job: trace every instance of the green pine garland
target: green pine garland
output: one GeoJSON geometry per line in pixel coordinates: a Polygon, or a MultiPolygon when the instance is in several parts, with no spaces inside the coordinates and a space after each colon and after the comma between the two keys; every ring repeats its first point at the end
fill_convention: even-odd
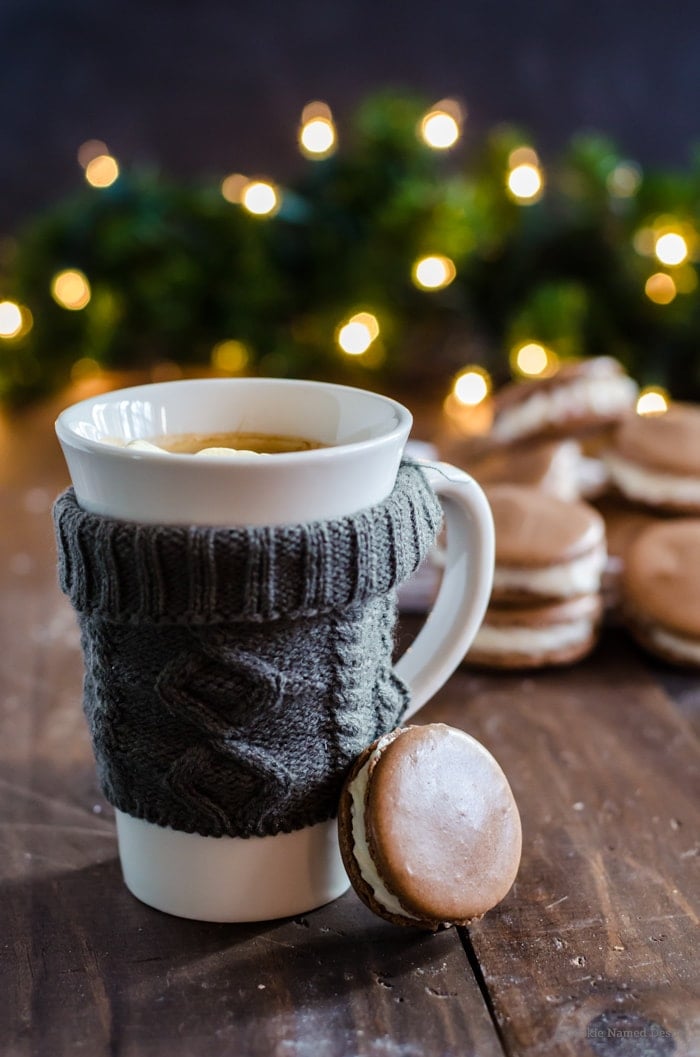
{"type": "Polygon", "coordinates": [[[212,349],[227,339],[243,343],[249,357],[237,366],[246,373],[327,378],[375,387],[420,385],[443,392],[454,372],[471,361],[485,365],[499,382],[509,377],[509,351],[516,343],[536,339],[564,357],[603,354],[618,356],[640,383],[665,384],[678,399],[700,396],[700,317],[695,232],[700,229],[700,164],[697,156],[684,173],[638,172],[607,139],[575,136],[563,156],[544,168],[547,182],[541,200],[528,206],[512,200],[505,186],[510,151],[531,141],[515,128],[498,127],[478,146],[468,139],[452,152],[433,151],[415,134],[427,102],[409,96],[384,93],[365,101],[349,130],[340,129],[340,150],[326,160],[305,161],[300,177],[283,191],[278,214],[259,218],[224,200],[218,186],[184,187],[148,173],[126,172],[107,190],[88,188],[36,218],[18,237],[16,251],[0,275],[0,297],[26,306],[32,326],[19,335],[0,339],[0,399],[13,404],[56,390],[69,380],[76,362],[92,361],[104,368],[144,368],[166,361],[190,368],[211,368],[212,349]],[[337,348],[338,326],[356,311],[370,311],[379,323],[379,335],[365,354],[351,357],[337,348]],[[410,278],[415,260],[433,252],[453,259],[457,277],[444,290],[419,290],[410,278]],[[66,310],[51,297],[52,277],[70,267],[88,276],[92,298],[82,310],[66,310]],[[664,225],[684,230],[692,256],[679,267],[663,267],[654,256],[652,230],[664,225]],[[653,273],[669,273],[678,292],[669,304],[654,303],[644,292],[653,273]]]}

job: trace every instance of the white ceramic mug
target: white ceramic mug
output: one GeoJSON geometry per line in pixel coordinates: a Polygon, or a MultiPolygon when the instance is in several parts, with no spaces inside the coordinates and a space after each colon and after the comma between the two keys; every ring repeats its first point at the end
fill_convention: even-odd
{"type": "MultiPolygon", "coordinates": [[[[57,419],[56,428],[79,504],[88,511],[129,521],[217,526],[290,524],[353,514],[386,498],[391,493],[412,422],[411,412],[394,400],[363,390],[318,382],[248,378],[186,380],[139,386],[97,396],[67,408],[57,419]],[[255,455],[221,458],[141,451],[104,441],[125,442],[176,433],[213,433],[230,431],[297,436],[321,442],[325,447],[262,458],[255,455]]],[[[143,902],[174,915],[208,921],[256,921],[303,913],[336,898],[349,886],[338,849],[335,820],[274,836],[242,838],[200,836],[156,825],[116,811],[120,858],[126,886],[143,902]]],[[[444,463],[423,463],[423,469],[444,507],[447,535],[446,564],[438,597],[419,635],[394,668],[412,692],[408,716],[418,710],[450,676],[466,652],[481,624],[491,589],[494,549],[493,526],[489,507],[478,485],[459,469],[444,463]]]]}

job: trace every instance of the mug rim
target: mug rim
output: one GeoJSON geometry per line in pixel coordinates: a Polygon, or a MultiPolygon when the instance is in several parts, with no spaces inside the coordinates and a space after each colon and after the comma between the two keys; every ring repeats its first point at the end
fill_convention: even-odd
{"type": "MultiPolygon", "coordinates": [[[[99,403],[115,403],[121,400],[133,400],[147,392],[188,388],[197,389],[207,386],[244,388],[249,387],[271,388],[318,389],[334,392],[358,394],[389,406],[396,414],[396,423],[392,428],[371,437],[355,441],[340,441],[326,447],[275,453],[274,463],[308,461],[318,458],[327,459],[340,451],[355,452],[399,439],[409,433],[413,423],[413,417],[409,409],[393,398],[361,387],[308,379],[269,378],[265,377],[217,378],[202,377],[146,383],[107,391],[66,406],[55,419],[55,431],[60,442],[76,450],[102,457],[161,462],[164,453],[135,450],[83,436],[73,428],[72,421],[79,417],[82,408],[85,412],[99,403]]],[[[167,463],[191,462],[191,453],[167,451],[167,463]]],[[[260,464],[258,455],[254,453],[249,455],[240,454],[235,458],[238,465],[260,464]]],[[[202,456],[201,460],[207,464],[229,465],[227,459],[202,456]]]]}

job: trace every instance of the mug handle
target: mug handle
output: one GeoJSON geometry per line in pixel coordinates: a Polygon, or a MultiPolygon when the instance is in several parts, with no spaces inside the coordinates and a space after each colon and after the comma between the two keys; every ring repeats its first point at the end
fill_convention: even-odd
{"type": "Polygon", "coordinates": [[[481,624],[489,601],[493,578],[495,542],[492,513],[483,492],[476,482],[460,469],[447,463],[416,460],[443,506],[447,540],[441,585],[433,606],[415,640],[394,665],[395,674],[408,686],[411,696],[404,719],[408,718],[426,703],[451,675],[465,655],[481,624]]]}

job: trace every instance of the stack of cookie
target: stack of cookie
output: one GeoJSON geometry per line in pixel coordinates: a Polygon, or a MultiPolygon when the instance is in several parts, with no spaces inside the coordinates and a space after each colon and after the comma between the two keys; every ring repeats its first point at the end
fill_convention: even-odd
{"type": "Polygon", "coordinates": [[[602,614],[601,579],[607,558],[603,518],[589,505],[581,501],[566,501],[535,488],[519,485],[497,484],[484,488],[495,520],[496,556],[493,591],[486,617],[465,660],[470,665],[500,668],[532,668],[573,663],[585,657],[595,646],[602,614]]]}
{"type": "MultiPolygon", "coordinates": [[[[491,608],[467,661],[497,664],[493,646],[497,639],[498,666],[530,666],[569,662],[586,655],[595,640],[595,630],[587,638],[583,627],[599,624],[590,598],[602,595],[606,612],[620,618],[643,647],[673,663],[700,666],[700,571],[700,500],[700,407],[673,403],[664,414],[636,415],[634,407],[637,387],[613,359],[601,357],[565,366],[551,378],[510,384],[494,396],[494,422],[489,437],[452,454],[485,488],[493,504],[497,536],[497,566],[508,567],[507,542],[513,535],[512,514],[504,516],[499,490],[504,485],[523,487],[563,501],[569,513],[572,534],[584,508],[603,520],[608,554],[600,589],[583,593],[589,602],[575,601],[582,612],[577,651],[572,630],[534,639],[529,633],[513,636],[513,629],[543,623],[542,613],[530,614],[503,591],[498,567],[491,608]],[[502,643],[524,647],[522,655],[502,643]]],[[[549,545],[552,559],[559,550],[540,499],[518,500],[529,508],[530,532],[540,533],[544,550],[549,545]]],[[[567,605],[558,615],[576,623],[573,595],[566,599],[549,597],[544,600],[549,619],[554,621],[554,604],[567,605]]],[[[523,544],[524,563],[533,560],[523,544]]]]}

